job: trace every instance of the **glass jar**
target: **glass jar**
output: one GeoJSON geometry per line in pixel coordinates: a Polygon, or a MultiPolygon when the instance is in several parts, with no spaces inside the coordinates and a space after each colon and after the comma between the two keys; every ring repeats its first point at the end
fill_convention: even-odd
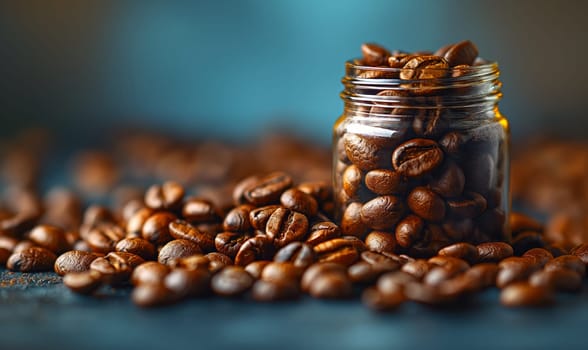
{"type": "Polygon", "coordinates": [[[344,104],[344,113],[334,124],[333,157],[333,175],[336,217],[344,234],[375,240],[375,248],[424,257],[434,255],[440,248],[456,242],[510,241],[508,218],[510,208],[509,185],[509,129],[507,120],[500,112],[497,105],[501,97],[498,65],[494,63],[457,67],[420,74],[418,79],[406,80],[406,68],[398,68],[363,66],[349,60],[346,64],[346,75],[343,79],[344,90],[341,94],[344,104]],[[376,243],[382,236],[388,240],[385,244],[376,243]]]}

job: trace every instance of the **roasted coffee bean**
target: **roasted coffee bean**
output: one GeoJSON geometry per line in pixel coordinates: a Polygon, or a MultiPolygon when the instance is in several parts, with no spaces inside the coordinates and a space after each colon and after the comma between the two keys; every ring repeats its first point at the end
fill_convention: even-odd
{"type": "Polygon", "coordinates": [[[395,196],[379,196],[367,202],[362,206],[360,214],[362,222],[371,228],[377,230],[385,230],[394,228],[396,224],[402,217],[405,211],[405,207],[404,204],[400,198],[395,196]]]}
{"type": "Polygon", "coordinates": [[[131,295],[132,300],[135,305],[142,307],[154,307],[166,305],[171,303],[175,301],[176,299],[173,292],[166,288],[163,283],[145,283],[147,284],[142,284],[134,288],[131,295]]]}
{"type": "MultiPolygon", "coordinates": [[[[423,137],[432,138],[436,138],[440,135],[447,130],[449,122],[445,118],[442,110],[438,108],[432,108],[420,111],[413,119],[412,127],[416,135],[423,137]]],[[[422,88],[421,91],[425,91],[422,88]]]]}
{"type": "Polygon", "coordinates": [[[357,197],[362,183],[363,174],[360,168],[355,165],[349,165],[345,170],[342,175],[342,185],[343,189],[347,195],[351,198],[357,197]]]}
{"type": "Polygon", "coordinates": [[[242,180],[237,183],[233,189],[232,196],[233,204],[236,206],[247,203],[247,200],[244,195],[245,191],[250,187],[254,185],[259,182],[260,178],[256,175],[252,175],[242,179],[242,180]]]}
{"type": "Polygon", "coordinates": [[[308,290],[310,295],[315,298],[334,299],[346,298],[351,296],[352,292],[352,284],[346,273],[336,272],[328,272],[322,273],[313,278],[308,290]]]}
{"type": "Polygon", "coordinates": [[[168,264],[175,259],[187,257],[193,255],[203,253],[199,246],[195,243],[189,240],[177,239],[178,240],[173,240],[164,245],[160,250],[158,256],[158,262],[164,264],[168,264]]]}
{"type": "Polygon", "coordinates": [[[395,309],[402,304],[405,300],[404,294],[400,292],[395,293],[385,294],[381,293],[377,288],[371,287],[364,290],[361,297],[362,303],[371,309],[378,311],[390,311],[395,309]]]}
{"type": "Polygon", "coordinates": [[[117,242],[122,239],[125,235],[123,229],[115,224],[109,223],[100,223],[95,226],[88,234],[86,241],[92,251],[105,254],[114,250],[117,242]]]}
{"type": "Polygon", "coordinates": [[[413,245],[414,242],[421,240],[424,235],[424,223],[422,219],[415,215],[409,215],[401,220],[396,227],[395,235],[397,243],[401,246],[407,248],[413,245]]]}
{"type": "Polygon", "coordinates": [[[260,179],[254,184],[246,189],[243,193],[246,200],[250,203],[259,206],[277,203],[282,193],[286,190],[291,187],[293,182],[290,176],[281,172],[274,172],[260,179]]]}
{"type": "Polygon", "coordinates": [[[124,222],[128,222],[134,215],[142,209],[146,207],[143,200],[139,199],[132,199],[124,203],[124,204],[121,210],[121,215],[124,222]]]}
{"type": "Polygon", "coordinates": [[[365,43],[361,45],[361,50],[363,55],[363,59],[366,64],[372,66],[378,66],[382,65],[386,63],[389,56],[390,56],[390,52],[381,46],[373,43],[365,43]]]}
{"type": "Polygon", "coordinates": [[[496,179],[496,171],[497,171],[495,162],[493,157],[489,154],[478,155],[468,161],[464,167],[464,171],[466,179],[465,189],[479,193],[486,193],[492,189],[495,185],[496,179]]]}
{"type": "Polygon", "coordinates": [[[384,271],[379,270],[375,268],[370,264],[364,261],[360,261],[348,267],[347,273],[352,283],[357,283],[370,284],[374,282],[384,271]]]}
{"type": "Polygon", "coordinates": [[[327,262],[323,263],[316,263],[312,265],[303,273],[301,281],[301,288],[304,292],[308,292],[310,287],[313,283],[316,278],[322,274],[335,273],[346,274],[346,268],[342,265],[337,263],[327,262]]]}
{"type": "Polygon", "coordinates": [[[397,244],[394,233],[390,232],[380,231],[372,231],[366,236],[365,240],[366,248],[372,251],[379,252],[392,252],[396,249],[397,244]]]}
{"type": "Polygon", "coordinates": [[[543,232],[543,225],[534,219],[521,213],[512,212],[509,217],[510,227],[512,232],[516,233],[524,231],[528,231],[543,232]]]}
{"type": "Polygon", "coordinates": [[[304,214],[284,208],[277,208],[269,218],[265,227],[265,231],[268,237],[273,240],[276,247],[279,248],[286,246],[290,242],[303,240],[308,232],[308,219],[304,214]]]}
{"type": "Polygon", "coordinates": [[[511,242],[515,255],[521,255],[528,250],[532,248],[541,248],[546,245],[541,234],[531,231],[524,231],[520,232],[514,236],[511,242]]]}
{"type": "Polygon", "coordinates": [[[431,189],[445,198],[456,197],[462,194],[465,184],[465,177],[463,172],[455,162],[450,161],[446,161],[446,164],[439,174],[430,184],[431,189]]]}
{"type": "Polygon", "coordinates": [[[253,228],[259,230],[265,230],[267,222],[274,211],[275,211],[282,206],[278,205],[268,205],[270,206],[265,206],[254,209],[250,212],[249,217],[250,223],[253,228]]]}
{"type": "Polygon", "coordinates": [[[433,222],[440,222],[445,216],[445,201],[438,195],[436,193],[425,187],[417,187],[408,195],[408,207],[417,215],[425,220],[433,222]]]}
{"type": "Polygon", "coordinates": [[[494,286],[499,269],[497,264],[493,263],[481,263],[474,266],[467,270],[464,274],[469,278],[475,281],[475,287],[470,291],[475,291],[494,286]]]}
{"type": "Polygon", "coordinates": [[[428,259],[428,262],[433,265],[438,266],[452,270],[457,270],[458,272],[462,272],[468,269],[470,266],[465,260],[458,258],[454,257],[437,255],[428,259]]]}
{"type": "Polygon", "coordinates": [[[310,230],[310,234],[306,240],[307,245],[313,246],[331,239],[341,237],[341,229],[337,225],[332,222],[328,221],[320,222],[313,225],[310,230]]]}
{"type": "Polygon", "coordinates": [[[322,181],[313,181],[311,182],[305,182],[301,183],[296,187],[300,190],[314,197],[317,202],[322,202],[329,201],[332,197],[332,189],[329,183],[322,181]]]}
{"type": "Polygon", "coordinates": [[[170,232],[169,224],[175,220],[176,220],[176,216],[169,212],[156,212],[146,220],[142,228],[142,237],[157,246],[162,245],[166,243],[172,239],[170,232]]]}
{"type": "Polygon", "coordinates": [[[166,275],[164,279],[164,285],[168,290],[172,291],[177,298],[192,297],[197,297],[205,295],[210,292],[210,286],[211,276],[208,270],[200,269],[190,269],[176,268],[166,275]]]}
{"type": "Polygon", "coordinates": [[[28,239],[35,243],[37,245],[48,249],[57,254],[67,251],[70,247],[67,241],[64,230],[60,228],[55,226],[45,225],[39,225],[32,229],[28,235],[28,239]]]}
{"type": "Polygon", "coordinates": [[[423,283],[434,286],[438,286],[447,281],[458,275],[461,271],[455,268],[456,267],[449,268],[437,266],[431,269],[423,278],[423,283]]]}
{"type": "Polygon", "coordinates": [[[252,237],[250,234],[244,233],[244,234],[232,232],[224,232],[216,235],[215,240],[215,246],[217,251],[226,255],[232,258],[234,258],[245,241],[252,237]]]}
{"type": "Polygon", "coordinates": [[[263,269],[272,261],[263,260],[260,260],[252,262],[245,266],[245,270],[252,276],[256,279],[260,279],[263,269]]]}
{"type": "Polygon", "coordinates": [[[363,222],[361,215],[363,204],[358,202],[353,202],[348,205],[344,211],[343,216],[341,220],[341,230],[342,234],[349,236],[353,236],[361,238],[365,236],[368,230],[368,226],[363,222]]]}
{"type": "Polygon", "coordinates": [[[439,144],[442,149],[446,154],[457,157],[459,155],[464,144],[464,136],[457,132],[451,131],[446,134],[439,140],[439,144]]]}
{"type": "Polygon", "coordinates": [[[315,260],[315,255],[313,249],[310,245],[300,242],[292,242],[279,250],[274,257],[274,262],[290,262],[295,266],[299,268],[305,268],[311,265],[315,260]]]}
{"type": "Polygon", "coordinates": [[[147,206],[152,209],[157,210],[175,210],[180,207],[185,191],[181,185],[177,183],[169,181],[164,183],[163,185],[152,185],[147,191],[144,199],[147,206]]]}
{"type": "Polygon", "coordinates": [[[362,171],[369,171],[374,169],[381,168],[386,164],[386,157],[387,153],[372,140],[366,137],[355,134],[349,134],[349,133],[344,136],[344,145],[346,154],[350,161],[362,171]]]}
{"type": "Polygon", "coordinates": [[[481,262],[498,262],[509,257],[513,255],[513,250],[511,246],[506,243],[502,242],[490,242],[477,245],[478,255],[479,256],[478,261],[481,262]]]}
{"type": "Polygon", "coordinates": [[[149,208],[142,208],[132,215],[130,219],[127,222],[126,227],[127,235],[135,236],[136,237],[140,236],[144,225],[147,220],[153,215],[154,211],[149,208]]]}
{"type": "Polygon", "coordinates": [[[515,282],[524,281],[534,272],[540,268],[538,264],[537,266],[534,259],[526,257],[510,257],[501,261],[498,265],[499,269],[496,281],[497,288],[503,288],[515,282]]]}
{"type": "Polygon", "coordinates": [[[121,252],[127,252],[132,253],[141,257],[146,260],[151,260],[155,259],[156,255],[156,250],[154,246],[148,241],[142,238],[124,238],[117,243],[114,250],[121,252]]]}
{"type": "Polygon", "coordinates": [[[476,46],[471,41],[467,40],[442,48],[435,53],[436,56],[440,56],[444,58],[448,63],[452,67],[460,65],[472,65],[478,56],[478,50],[476,46]]]}
{"type": "Polygon", "coordinates": [[[255,260],[269,260],[273,257],[274,251],[274,247],[272,239],[266,236],[256,236],[249,239],[243,243],[236,256],[234,260],[236,265],[245,266],[255,260]]]}
{"type": "Polygon", "coordinates": [[[133,285],[137,286],[142,284],[157,283],[163,283],[165,276],[171,271],[168,266],[154,261],[148,261],[137,266],[133,271],[131,277],[131,281],[133,285]]]}
{"type": "Polygon", "coordinates": [[[92,227],[97,225],[101,223],[115,223],[116,221],[114,214],[107,208],[103,206],[97,205],[90,205],[85,211],[83,215],[83,224],[92,227]]]}
{"type": "Polygon", "coordinates": [[[188,256],[171,260],[168,265],[172,268],[197,269],[205,269],[210,271],[211,266],[211,262],[207,256],[200,254],[196,254],[188,256]]]}
{"type": "Polygon", "coordinates": [[[358,260],[360,256],[360,253],[366,249],[365,244],[357,238],[352,236],[345,236],[340,238],[336,238],[317,245],[313,248],[319,262],[333,262],[348,266],[352,264],[358,260]]]}
{"type": "Polygon", "coordinates": [[[526,282],[518,282],[510,285],[502,290],[500,297],[500,301],[504,306],[513,307],[534,307],[547,305],[553,302],[553,295],[550,288],[535,286],[533,286],[526,282]]]}
{"type": "Polygon", "coordinates": [[[529,284],[533,286],[548,288],[558,291],[571,292],[579,292],[582,288],[582,276],[575,271],[563,268],[558,269],[548,270],[541,270],[536,272],[529,277],[529,284]]]}
{"type": "Polygon", "coordinates": [[[400,79],[406,80],[423,79],[437,79],[445,77],[448,73],[449,64],[441,57],[430,55],[417,55],[409,59],[404,65],[400,73],[400,79]]]}
{"type": "Polygon", "coordinates": [[[177,239],[185,239],[197,244],[204,252],[209,252],[214,250],[215,246],[214,238],[209,234],[202,231],[196,227],[192,225],[186,221],[179,219],[170,222],[168,227],[170,236],[177,239]]]}
{"type": "Polygon", "coordinates": [[[97,271],[101,274],[104,282],[113,286],[125,284],[127,283],[133,270],[145,261],[140,257],[131,253],[121,252],[112,252],[103,257],[95,258],[90,265],[90,269],[97,271]]]}
{"type": "Polygon", "coordinates": [[[474,229],[474,221],[471,219],[466,219],[450,218],[442,224],[442,229],[445,235],[453,242],[457,242],[461,241],[465,239],[469,239],[473,235],[474,229]]]}
{"type": "Polygon", "coordinates": [[[418,282],[418,279],[413,275],[409,273],[402,271],[397,271],[393,272],[389,272],[382,275],[378,280],[376,286],[380,293],[385,294],[395,294],[402,291],[405,285],[412,282],[418,282]]]}
{"type": "Polygon", "coordinates": [[[422,259],[418,259],[407,263],[402,266],[401,270],[415,277],[416,279],[421,280],[431,269],[433,265],[426,260],[422,259]]]}
{"type": "Polygon", "coordinates": [[[375,268],[387,272],[397,270],[400,268],[400,263],[398,260],[386,255],[371,251],[363,251],[361,254],[361,259],[371,265],[375,268]]]}
{"type": "Polygon", "coordinates": [[[68,272],[63,278],[63,284],[68,288],[75,293],[80,294],[90,294],[99,288],[102,284],[102,277],[100,273],[96,271],[88,270],[89,271],[73,272],[68,272]]]}
{"type": "Polygon", "coordinates": [[[552,254],[547,250],[542,248],[532,248],[524,253],[522,256],[525,257],[531,258],[533,259],[535,264],[541,267],[542,267],[548,262],[554,258],[552,254]]]}
{"type": "Polygon", "coordinates": [[[58,275],[62,276],[68,273],[77,272],[81,272],[86,271],[90,269],[90,265],[92,261],[100,256],[99,254],[89,252],[72,250],[64,253],[59,256],[55,261],[54,266],[54,270],[58,275]]]}
{"type": "Polygon", "coordinates": [[[587,243],[583,243],[573,249],[570,254],[574,255],[578,257],[587,265],[588,265],[588,245],[587,243]]]}
{"type": "Polygon", "coordinates": [[[247,231],[251,229],[251,225],[249,219],[250,212],[255,208],[251,205],[245,204],[236,207],[229,211],[225,217],[223,223],[223,228],[225,231],[236,232],[243,232],[247,231]]]}
{"type": "Polygon", "coordinates": [[[549,271],[564,268],[574,271],[584,277],[586,273],[586,266],[582,260],[578,257],[574,255],[562,255],[547,262],[544,267],[545,271],[549,271]]]}
{"type": "Polygon", "coordinates": [[[443,162],[443,152],[435,141],[427,139],[416,138],[405,142],[396,148],[392,155],[392,162],[395,170],[402,175],[409,177],[420,177],[436,169],[443,162]]]}
{"type": "Polygon", "coordinates": [[[227,266],[212,277],[211,284],[212,289],[217,295],[233,297],[241,295],[249,289],[253,285],[254,281],[253,277],[241,266],[227,266]]]}
{"type": "Polygon", "coordinates": [[[299,291],[298,284],[293,281],[283,282],[278,282],[262,280],[257,280],[252,287],[252,298],[257,301],[268,302],[272,301],[291,300],[299,297],[299,291]]]}
{"type": "Polygon", "coordinates": [[[478,252],[477,247],[473,245],[465,242],[460,242],[446,247],[440,250],[438,253],[441,256],[445,256],[459,258],[464,260],[471,264],[476,262],[478,259],[478,252]]]}
{"type": "Polygon", "coordinates": [[[405,297],[409,300],[428,305],[440,305],[450,303],[456,300],[456,295],[442,293],[442,290],[436,286],[431,285],[412,282],[413,283],[407,283],[404,287],[404,293],[405,297]]]}
{"type": "Polygon", "coordinates": [[[19,252],[15,252],[7,259],[6,266],[10,271],[25,272],[51,271],[57,258],[55,254],[46,248],[38,247],[30,247],[19,252]]]}
{"type": "Polygon", "coordinates": [[[312,217],[316,215],[318,211],[318,203],[314,197],[296,188],[286,190],[281,196],[280,199],[282,205],[287,208],[294,211],[299,212],[309,217],[312,217]]]}
{"type": "Polygon", "coordinates": [[[224,254],[216,252],[211,252],[205,255],[205,257],[210,261],[209,266],[208,268],[211,273],[215,273],[219,271],[226,266],[233,265],[233,263],[232,259],[228,256],[224,254]]]}
{"type": "Polygon", "coordinates": [[[450,216],[460,218],[474,218],[478,216],[486,209],[487,205],[485,198],[477,193],[473,192],[466,192],[461,198],[451,199],[447,200],[447,208],[450,216]]]}
{"type": "Polygon", "coordinates": [[[406,183],[402,176],[399,173],[389,169],[376,169],[368,172],[365,176],[365,186],[371,191],[379,195],[399,194],[404,192],[406,188],[406,183]]]}
{"type": "Polygon", "coordinates": [[[0,235],[0,248],[2,248],[8,251],[12,252],[16,246],[19,242],[19,240],[13,237],[0,235]]]}
{"type": "Polygon", "coordinates": [[[196,198],[189,198],[185,200],[182,209],[182,215],[184,219],[192,223],[211,222],[220,220],[220,214],[212,202],[206,199],[196,198]]]}
{"type": "Polygon", "coordinates": [[[303,270],[300,268],[295,266],[291,263],[287,262],[271,262],[264,267],[261,273],[261,279],[266,281],[279,283],[283,283],[296,282],[296,285],[301,277],[303,270]]]}

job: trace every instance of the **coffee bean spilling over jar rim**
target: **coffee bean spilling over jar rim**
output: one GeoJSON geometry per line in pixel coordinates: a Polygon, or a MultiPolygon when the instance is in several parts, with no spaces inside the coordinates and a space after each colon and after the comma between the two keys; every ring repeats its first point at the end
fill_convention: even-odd
{"type": "Polygon", "coordinates": [[[335,213],[343,233],[376,243],[385,236],[388,246],[394,253],[426,258],[432,256],[444,246],[462,241],[477,244],[489,241],[507,241],[511,238],[507,219],[511,208],[508,193],[508,123],[496,108],[501,95],[497,64],[480,59],[475,45],[470,40],[442,47],[434,53],[426,52],[410,53],[388,50],[375,44],[362,44],[362,58],[347,62],[342,98],[345,104],[344,113],[335,123],[333,152],[335,213]]]}

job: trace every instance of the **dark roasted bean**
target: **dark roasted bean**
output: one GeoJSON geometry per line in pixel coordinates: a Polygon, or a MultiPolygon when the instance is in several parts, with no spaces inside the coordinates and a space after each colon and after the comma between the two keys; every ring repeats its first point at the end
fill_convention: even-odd
{"type": "Polygon", "coordinates": [[[278,208],[271,215],[267,222],[265,231],[268,237],[273,240],[276,247],[280,248],[294,241],[299,241],[305,238],[308,232],[308,227],[309,225],[307,217],[301,213],[284,208],[278,208]]]}
{"type": "Polygon", "coordinates": [[[582,276],[586,275],[586,266],[582,260],[578,256],[574,255],[562,255],[547,262],[544,267],[546,271],[548,271],[562,268],[566,268],[576,272],[582,276]]]}
{"type": "Polygon", "coordinates": [[[548,262],[554,258],[552,254],[547,250],[542,248],[532,248],[524,253],[522,256],[524,257],[528,257],[533,259],[536,265],[542,267],[548,262]]]}
{"type": "Polygon", "coordinates": [[[236,265],[245,266],[252,262],[256,260],[270,260],[273,256],[274,252],[274,248],[273,244],[272,239],[266,236],[256,236],[249,239],[243,243],[236,256],[234,260],[236,265]]]}
{"type": "Polygon", "coordinates": [[[10,271],[25,272],[51,271],[57,258],[55,254],[46,248],[38,247],[30,247],[19,252],[15,252],[7,259],[6,266],[10,271]]]}
{"type": "Polygon", "coordinates": [[[346,273],[346,269],[343,265],[335,263],[329,262],[324,263],[316,263],[312,265],[303,273],[301,281],[301,288],[304,292],[308,292],[310,287],[315,279],[319,276],[323,274],[332,273],[339,273],[344,274],[346,273]]]}
{"type": "Polygon", "coordinates": [[[379,196],[367,202],[362,206],[360,214],[362,222],[371,228],[377,230],[385,230],[394,228],[396,224],[402,217],[405,211],[405,206],[399,197],[393,196],[379,196]]]}
{"type": "Polygon", "coordinates": [[[459,65],[472,65],[478,56],[478,50],[476,46],[471,41],[467,40],[446,47],[441,49],[435,53],[435,55],[443,57],[448,63],[451,67],[459,65]]]}
{"type": "Polygon", "coordinates": [[[141,307],[153,307],[166,305],[171,303],[175,301],[175,296],[174,298],[173,292],[166,288],[163,283],[145,283],[147,284],[142,284],[134,288],[131,297],[134,304],[141,307]]]}
{"type": "Polygon", "coordinates": [[[64,253],[59,256],[55,261],[54,266],[54,270],[57,274],[62,276],[68,273],[75,272],[81,272],[86,271],[90,269],[90,265],[92,261],[100,256],[99,254],[89,252],[72,250],[64,253]]]}
{"type": "Polygon", "coordinates": [[[365,183],[367,188],[371,191],[379,195],[402,194],[406,188],[406,183],[403,178],[399,173],[389,169],[376,169],[368,172],[365,176],[365,183]]]}
{"type": "Polygon", "coordinates": [[[458,258],[462,259],[472,264],[478,260],[478,252],[477,247],[473,245],[465,242],[460,242],[446,247],[440,250],[438,254],[441,256],[446,256],[458,258]]]}
{"type": "Polygon", "coordinates": [[[247,240],[252,237],[251,235],[246,233],[242,234],[233,232],[226,232],[218,234],[215,238],[215,246],[217,251],[227,255],[232,258],[236,256],[243,243],[247,240]]]}
{"type": "Polygon", "coordinates": [[[96,271],[88,270],[89,271],[75,272],[68,272],[63,278],[63,284],[67,287],[72,291],[79,294],[90,294],[100,287],[102,284],[102,277],[100,273],[96,271]]]}
{"type": "Polygon", "coordinates": [[[238,296],[244,293],[253,285],[254,279],[243,267],[237,266],[227,266],[212,277],[211,284],[212,290],[217,294],[223,296],[238,296]]]}
{"type": "Polygon", "coordinates": [[[335,224],[326,220],[325,222],[320,222],[313,225],[310,230],[310,234],[306,240],[307,245],[313,246],[331,239],[341,237],[341,229],[335,224]]]}
{"type": "Polygon", "coordinates": [[[361,45],[361,50],[363,55],[363,59],[367,65],[375,66],[379,66],[386,63],[389,56],[390,56],[390,52],[381,46],[373,43],[365,43],[361,45]]]}
{"type": "Polygon", "coordinates": [[[316,215],[318,211],[318,204],[315,198],[308,194],[296,188],[292,188],[287,190],[283,192],[280,198],[281,204],[288,209],[302,213],[308,217],[312,217],[316,215]]]}
{"type": "Polygon", "coordinates": [[[178,240],[173,240],[164,245],[160,250],[158,256],[158,262],[165,264],[169,264],[172,260],[186,257],[202,253],[202,251],[199,246],[195,243],[189,240],[177,239],[178,240]]]}
{"type": "Polygon", "coordinates": [[[364,237],[368,230],[368,226],[363,222],[361,215],[363,204],[358,202],[353,202],[348,205],[345,210],[342,217],[341,222],[341,233],[345,235],[351,236],[355,236],[360,238],[364,237]]]}
{"type": "Polygon", "coordinates": [[[326,272],[320,274],[313,278],[308,290],[310,295],[316,298],[336,299],[349,297],[352,293],[352,284],[346,273],[336,272],[326,272]]]}
{"type": "Polygon", "coordinates": [[[189,198],[185,200],[182,209],[182,215],[184,219],[188,221],[193,223],[210,222],[218,221],[220,219],[220,215],[212,202],[206,199],[194,198],[189,198]]]}
{"type": "Polygon", "coordinates": [[[205,256],[209,261],[210,262],[208,268],[211,273],[215,273],[226,266],[233,265],[233,263],[232,259],[228,256],[224,254],[217,252],[211,252],[205,255],[205,256]]]}
{"type": "Polygon", "coordinates": [[[550,288],[545,287],[533,286],[525,282],[518,282],[520,283],[515,283],[503,289],[500,296],[500,301],[504,306],[513,307],[534,307],[547,305],[553,302],[553,295],[550,288]]]}
{"type": "Polygon", "coordinates": [[[190,224],[186,221],[178,219],[173,221],[169,223],[169,232],[172,237],[176,239],[183,239],[191,241],[195,243],[205,252],[209,252],[214,250],[215,246],[214,238],[208,233],[202,231],[196,227],[190,224]]]}
{"type": "Polygon", "coordinates": [[[378,311],[390,311],[395,309],[402,304],[405,300],[404,294],[402,292],[392,293],[385,294],[380,292],[378,288],[371,287],[364,290],[361,297],[363,304],[372,309],[378,311]]]}
{"type": "Polygon", "coordinates": [[[365,241],[366,246],[368,250],[379,252],[393,252],[397,245],[394,233],[390,232],[380,231],[372,231],[366,236],[365,241]]]}
{"type": "Polygon", "coordinates": [[[263,269],[272,261],[263,260],[259,260],[250,263],[246,265],[245,270],[252,276],[256,279],[260,279],[263,269]]]}
{"type": "Polygon", "coordinates": [[[180,206],[185,192],[183,188],[179,183],[171,182],[166,182],[162,185],[152,185],[147,191],[145,195],[145,204],[152,209],[159,210],[174,210],[179,208],[180,206]]]}
{"type": "Polygon", "coordinates": [[[279,250],[274,257],[274,261],[279,262],[290,262],[295,266],[299,268],[305,268],[311,265],[315,260],[315,255],[313,249],[310,245],[300,242],[292,242],[279,250]]]}
{"type": "Polygon", "coordinates": [[[430,270],[433,266],[426,260],[422,259],[418,259],[407,263],[402,266],[401,270],[406,273],[410,274],[419,280],[423,278],[430,270]]]}
{"type": "Polygon", "coordinates": [[[103,253],[107,253],[113,251],[117,242],[123,238],[124,238],[125,234],[122,228],[121,228],[115,224],[109,223],[101,223],[96,225],[88,234],[86,241],[91,250],[95,252],[103,253]]]}
{"type": "Polygon", "coordinates": [[[174,259],[170,261],[169,266],[172,268],[197,269],[206,269],[210,270],[211,262],[207,256],[200,254],[195,254],[186,257],[174,259]]]}
{"type": "Polygon", "coordinates": [[[420,177],[436,169],[443,162],[443,153],[437,143],[428,139],[412,139],[398,146],[392,155],[392,162],[395,170],[401,174],[410,177],[420,177]]]}
{"type": "Polygon", "coordinates": [[[156,255],[156,250],[153,244],[146,240],[142,238],[124,238],[117,243],[115,247],[115,251],[127,252],[132,253],[141,257],[146,260],[151,260],[155,259],[156,255]]]}
{"type": "Polygon", "coordinates": [[[95,258],[90,265],[90,269],[97,271],[101,274],[105,283],[112,285],[119,285],[126,284],[135,268],[144,262],[142,258],[134,254],[123,252],[112,252],[103,257],[95,258]]]}
{"type": "Polygon", "coordinates": [[[582,288],[582,276],[575,271],[563,268],[537,271],[529,277],[529,284],[539,287],[550,288],[557,291],[572,292],[579,292],[582,288]]]}
{"type": "Polygon", "coordinates": [[[463,172],[455,162],[450,161],[446,161],[446,164],[439,174],[430,184],[432,190],[444,197],[456,197],[462,194],[465,184],[465,177],[463,172]]]}
{"type": "Polygon", "coordinates": [[[405,80],[422,79],[436,79],[445,77],[448,73],[448,69],[449,65],[446,60],[440,57],[431,55],[418,55],[409,59],[403,67],[400,73],[400,78],[405,80]]]}
{"type": "Polygon", "coordinates": [[[395,235],[397,243],[401,246],[407,248],[411,246],[416,242],[422,239],[424,232],[424,223],[422,219],[415,215],[409,215],[401,220],[396,227],[395,235]]]}
{"type": "Polygon", "coordinates": [[[169,224],[176,219],[175,215],[169,212],[157,212],[146,220],[142,228],[142,237],[150,242],[156,246],[165,244],[173,238],[170,234],[169,224]]]}
{"type": "Polygon", "coordinates": [[[131,276],[131,280],[132,284],[136,286],[141,284],[156,283],[162,283],[166,275],[170,272],[170,268],[166,265],[154,261],[150,261],[141,264],[136,267],[133,271],[131,276]]]}
{"type": "Polygon", "coordinates": [[[506,243],[502,242],[489,242],[480,244],[477,247],[479,259],[480,262],[498,262],[509,257],[513,255],[513,250],[511,246],[506,243]]]}
{"type": "Polygon", "coordinates": [[[275,211],[282,206],[278,205],[268,205],[270,206],[265,206],[254,209],[250,212],[249,217],[250,223],[253,228],[259,230],[265,230],[267,222],[274,211],[275,211]]]}
{"type": "Polygon", "coordinates": [[[127,235],[140,236],[144,225],[147,220],[155,212],[149,208],[143,208],[135,212],[127,222],[126,227],[127,235]]]}
{"type": "Polygon", "coordinates": [[[252,296],[254,300],[259,301],[267,302],[271,301],[290,300],[297,298],[299,295],[299,290],[298,285],[295,281],[280,282],[261,280],[257,280],[252,287],[252,296]]]}
{"type": "Polygon", "coordinates": [[[340,238],[336,238],[317,245],[313,248],[317,256],[319,262],[333,262],[348,266],[352,264],[359,259],[360,253],[366,249],[363,242],[355,237],[351,236],[345,236],[340,238]]]}
{"type": "Polygon", "coordinates": [[[292,263],[286,262],[271,262],[264,267],[261,273],[260,279],[271,282],[282,283],[296,282],[296,285],[301,277],[302,273],[302,269],[293,265],[292,263]]]}
{"type": "Polygon", "coordinates": [[[208,270],[202,269],[190,269],[176,268],[166,275],[164,279],[164,286],[175,294],[178,298],[203,296],[209,293],[211,276],[208,270]]]}
{"type": "Polygon", "coordinates": [[[284,173],[280,172],[276,172],[268,175],[260,179],[252,185],[247,188],[243,193],[246,200],[250,203],[258,206],[262,205],[266,205],[278,202],[280,197],[283,192],[292,186],[292,181],[291,177],[284,173]]]}
{"type": "Polygon", "coordinates": [[[445,216],[445,202],[439,195],[425,187],[417,187],[409,194],[407,202],[410,209],[417,215],[425,220],[433,222],[440,222],[445,216]]]}
{"type": "Polygon", "coordinates": [[[499,268],[496,280],[496,284],[498,288],[503,288],[515,282],[524,281],[534,272],[540,268],[539,265],[535,264],[535,260],[528,257],[510,257],[503,260],[498,264],[499,268]]]}
{"type": "Polygon", "coordinates": [[[32,229],[29,234],[27,238],[37,245],[48,249],[57,254],[63,253],[70,248],[66,238],[65,233],[61,228],[55,226],[45,225],[39,225],[32,229]]]}
{"type": "Polygon", "coordinates": [[[225,231],[238,232],[243,232],[247,231],[251,229],[251,225],[249,219],[250,212],[255,208],[251,205],[245,204],[236,207],[229,211],[225,217],[223,223],[223,228],[225,231]]]}

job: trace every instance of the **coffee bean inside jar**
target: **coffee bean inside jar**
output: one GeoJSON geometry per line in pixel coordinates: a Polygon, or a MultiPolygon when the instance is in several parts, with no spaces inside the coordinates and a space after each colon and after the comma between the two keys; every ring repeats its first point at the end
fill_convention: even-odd
{"type": "Polygon", "coordinates": [[[346,229],[345,234],[362,237],[373,231],[387,235],[397,243],[388,245],[395,253],[405,253],[414,256],[429,256],[446,246],[459,242],[481,243],[489,241],[509,241],[510,233],[507,220],[510,209],[510,199],[508,194],[509,134],[508,123],[496,107],[501,97],[498,64],[479,59],[477,47],[468,40],[441,49],[433,54],[408,53],[388,50],[375,44],[363,44],[362,50],[363,57],[346,63],[346,75],[343,79],[344,89],[341,95],[344,102],[344,112],[334,125],[333,159],[336,218],[346,229]]]}

